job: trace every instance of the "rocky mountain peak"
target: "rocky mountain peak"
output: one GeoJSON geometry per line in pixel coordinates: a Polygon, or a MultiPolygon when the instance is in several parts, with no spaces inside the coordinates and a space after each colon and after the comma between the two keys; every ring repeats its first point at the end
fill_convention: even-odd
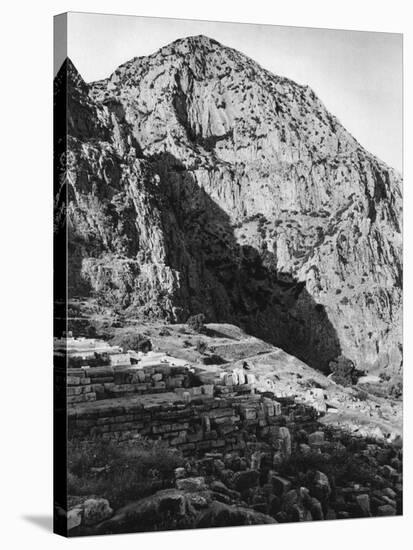
{"type": "Polygon", "coordinates": [[[55,82],[64,79],[71,88],[72,92],[76,92],[76,90],[81,90],[84,94],[88,93],[87,85],[75,66],[69,57],[67,57],[62,64],[55,78],[55,82]]]}
{"type": "Polygon", "coordinates": [[[182,53],[192,52],[195,50],[201,50],[205,52],[208,52],[224,48],[224,46],[217,41],[205,35],[198,35],[188,36],[177,40],[168,45],[161,49],[162,50],[164,49],[174,51],[178,51],[182,53]]]}
{"type": "Polygon", "coordinates": [[[177,40],[147,57],[135,58],[120,66],[109,78],[88,85],[73,77],[74,88],[69,94],[71,163],[68,175],[74,198],[69,212],[73,245],[76,249],[72,280],[77,282],[71,290],[73,297],[95,296],[100,303],[128,314],[185,320],[190,313],[204,312],[210,320],[232,322],[279,346],[317,368],[325,369],[331,359],[342,353],[364,368],[398,370],[401,363],[401,234],[400,229],[401,177],[361,147],[309,88],[272,74],[244,55],[203,35],[177,40]]]}

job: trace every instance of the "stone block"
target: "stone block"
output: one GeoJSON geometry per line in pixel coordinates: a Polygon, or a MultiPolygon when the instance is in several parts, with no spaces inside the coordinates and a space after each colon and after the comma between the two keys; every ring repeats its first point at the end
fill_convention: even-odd
{"type": "Polygon", "coordinates": [[[250,470],[241,471],[234,474],[233,481],[233,485],[235,490],[242,492],[253,487],[257,486],[259,479],[259,471],[255,470],[250,469],[250,470]]]}
{"type": "Polygon", "coordinates": [[[262,457],[262,452],[258,451],[255,451],[251,456],[251,469],[254,470],[260,470],[262,457]]]}
{"type": "Polygon", "coordinates": [[[243,416],[245,420],[256,420],[257,416],[257,412],[255,409],[251,408],[245,408],[243,411],[243,416]]]}
{"type": "Polygon", "coordinates": [[[203,427],[205,432],[210,432],[211,430],[211,424],[210,419],[208,416],[204,416],[202,419],[203,427]]]}
{"type": "Polygon", "coordinates": [[[274,474],[274,472],[270,471],[268,478],[269,483],[271,484],[273,488],[274,494],[281,497],[289,491],[292,485],[290,480],[274,474]]]}
{"type": "Polygon", "coordinates": [[[203,384],[205,385],[201,386],[203,394],[210,397],[213,397],[214,393],[214,385],[212,384],[203,384]]]}
{"type": "Polygon", "coordinates": [[[182,479],[186,477],[186,469],[182,467],[179,467],[174,470],[175,478],[176,479],[182,479]]]}
{"type": "Polygon", "coordinates": [[[113,511],[106,499],[101,498],[93,499],[94,498],[86,500],[83,504],[83,523],[86,525],[93,525],[99,523],[104,520],[112,516],[113,511]]]}
{"type": "Polygon", "coordinates": [[[279,402],[275,401],[274,402],[274,415],[276,416],[280,416],[282,413],[281,404],[279,402]]]}
{"type": "Polygon", "coordinates": [[[205,481],[205,478],[200,476],[201,477],[192,477],[180,479],[176,480],[176,485],[177,489],[188,492],[196,492],[204,490],[207,488],[205,481]]]}
{"type": "Polygon", "coordinates": [[[279,437],[281,441],[281,446],[280,450],[282,454],[285,458],[288,458],[291,454],[291,435],[289,429],[285,427],[280,427],[279,430],[279,437]]]}
{"type": "Polygon", "coordinates": [[[68,368],[67,371],[67,376],[71,376],[78,377],[82,378],[86,376],[84,369],[78,368],[68,368]]]}
{"type": "Polygon", "coordinates": [[[362,494],[356,496],[356,502],[361,513],[363,517],[369,517],[371,516],[370,503],[370,499],[368,494],[362,494]]]}
{"type": "Polygon", "coordinates": [[[81,381],[81,378],[79,377],[72,376],[68,376],[66,382],[68,386],[73,386],[80,385],[81,381]]]}
{"type": "Polygon", "coordinates": [[[80,526],[82,522],[82,519],[83,511],[81,507],[75,507],[67,512],[67,528],[69,531],[76,527],[80,526]]]}
{"type": "Polygon", "coordinates": [[[388,504],[380,506],[379,506],[377,510],[377,515],[380,516],[395,516],[396,514],[396,508],[388,504]]]}
{"type": "Polygon", "coordinates": [[[67,395],[67,396],[71,396],[80,395],[82,392],[82,387],[78,386],[69,386],[66,391],[67,395]]]}
{"type": "Polygon", "coordinates": [[[317,431],[310,434],[309,433],[308,439],[308,443],[311,448],[315,448],[319,447],[323,445],[325,441],[324,434],[325,433],[321,431],[317,431]]]}

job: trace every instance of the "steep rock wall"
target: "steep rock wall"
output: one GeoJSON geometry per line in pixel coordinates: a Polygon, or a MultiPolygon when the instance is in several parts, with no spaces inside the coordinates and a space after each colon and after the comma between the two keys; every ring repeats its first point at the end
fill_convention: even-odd
{"type": "Polygon", "coordinates": [[[73,84],[69,103],[74,127],[69,127],[67,180],[71,189],[69,208],[73,296],[94,294],[117,310],[184,320],[189,314],[204,311],[211,320],[235,322],[322,370],[333,357],[343,352],[362,368],[401,369],[401,176],[364,150],[326,109],[310,88],[271,74],[245,56],[201,35],[174,42],[148,57],[133,59],[120,67],[107,79],[86,86],[71,65],[69,78],[73,84]]]}

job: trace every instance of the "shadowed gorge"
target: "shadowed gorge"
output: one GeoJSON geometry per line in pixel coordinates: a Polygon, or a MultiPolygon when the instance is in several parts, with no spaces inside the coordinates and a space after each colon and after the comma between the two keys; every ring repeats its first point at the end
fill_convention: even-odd
{"type": "Polygon", "coordinates": [[[284,273],[278,273],[274,254],[264,246],[261,250],[237,242],[229,216],[198,184],[182,163],[168,152],[154,156],[155,170],[159,175],[161,188],[167,193],[168,213],[163,226],[174,228],[166,242],[167,263],[173,270],[180,273],[180,287],[174,303],[180,307],[179,320],[184,321],[191,315],[202,311],[211,322],[227,322],[237,324],[249,333],[264,339],[296,356],[315,368],[326,369],[330,360],[340,354],[341,350],[337,336],[323,305],[316,303],[306,290],[305,284],[284,273]]]}

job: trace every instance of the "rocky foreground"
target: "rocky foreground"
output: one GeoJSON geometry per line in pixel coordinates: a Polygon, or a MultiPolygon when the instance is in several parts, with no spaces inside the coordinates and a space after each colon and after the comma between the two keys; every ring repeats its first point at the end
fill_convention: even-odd
{"type": "MultiPolygon", "coordinates": [[[[240,525],[395,515],[402,511],[401,402],[382,399],[356,386],[345,388],[279,349],[246,334],[233,325],[208,324],[201,334],[183,325],[149,324],[139,327],[155,348],[145,363],[123,367],[100,366],[70,368],[68,372],[69,484],[68,534],[78,535],[217,526],[240,525]],[[149,361],[167,352],[171,358],[171,363],[149,361]]],[[[133,328],[110,329],[111,341],[120,342],[133,328]]]]}

